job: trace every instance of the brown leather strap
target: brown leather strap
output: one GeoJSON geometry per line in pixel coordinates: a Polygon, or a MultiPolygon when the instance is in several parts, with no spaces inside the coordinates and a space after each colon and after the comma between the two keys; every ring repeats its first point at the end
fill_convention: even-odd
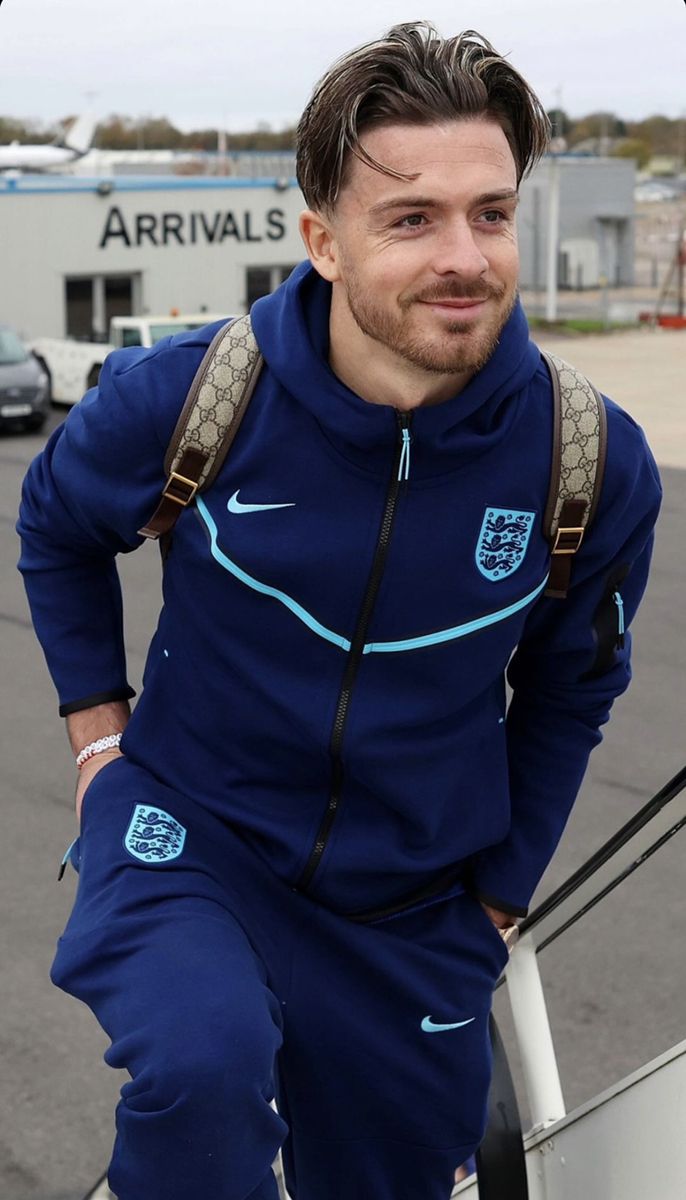
{"type": "Polygon", "coordinates": [[[185,449],[177,469],[170,474],[158,506],[147,525],[138,531],[140,535],[154,540],[170,532],[184,508],[194,499],[207,459],[206,455],[194,448],[185,449]]]}
{"type": "Polygon", "coordinates": [[[564,599],[569,589],[573,556],[581,545],[585,530],[593,519],[601,490],[606,454],[606,413],[602,397],[583,375],[559,357],[541,352],[551,379],[553,402],[553,439],[549,490],[544,517],[543,528],[551,548],[551,571],[544,595],[564,599]]]}
{"type": "Polygon", "coordinates": [[[168,477],[174,469],[178,469],[177,459],[182,452],[187,440],[187,432],[189,423],[198,400],[200,390],[207,376],[208,370],[230,326],[235,323],[235,318],[220,327],[214,336],[207,349],[195,374],[165,453],[164,467],[168,477]]]}
{"type": "Polygon", "coordinates": [[[566,498],[563,503],[558,526],[551,544],[551,567],[545,595],[557,598],[566,598],[570,584],[571,568],[574,555],[578,550],[583,540],[585,529],[585,520],[588,508],[588,501],[578,498],[566,498]]]}
{"type": "Polygon", "coordinates": [[[218,330],[198,367],[166,452],[164,466],[168,476],[161,499],[151,519],[138,532],[142,537],[160,539],[164,559],[171,540],[171,530],[184,508],[194,500],[196,493],[211,486],[237,433],[260,372],[262,360],[252,329],[249,315],[229,321],[218,330]]]}

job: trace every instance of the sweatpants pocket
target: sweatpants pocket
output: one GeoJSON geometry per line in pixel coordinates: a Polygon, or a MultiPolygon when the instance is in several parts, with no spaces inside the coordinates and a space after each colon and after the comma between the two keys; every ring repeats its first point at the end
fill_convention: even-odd
{"type": "Polygon", "coordinates": [[[486,944],[491,945],[495,964],[499,966],[497,979],[502,972],[509,959],[509,952],[506,944],[496,926],[484,909],[480,901],[466,892],[465,895],[466,904],[465,908],[468,912],[469,906],[473,909],[475,925],[481,927],[486,944]]]}

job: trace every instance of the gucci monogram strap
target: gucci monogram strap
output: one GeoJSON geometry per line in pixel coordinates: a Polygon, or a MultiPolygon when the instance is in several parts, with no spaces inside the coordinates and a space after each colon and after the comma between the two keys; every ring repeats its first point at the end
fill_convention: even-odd
{"type": "Polygon", "coordinates": [[[551,377],[554,407],[554,427],[550,485],[544,520],[544,530],[551,547],[551,571],[545,595],[560,598],[566,597],[570,582],[572,560],[596,511],[604,470],[607,438],[605,406],[599,393],[582,374],[558,356],[541,352],[551,377]]]}
{"type": "Polygon", "coordinates": [[[141,536],[154,539],[169,535],[181,512],[194,498],[197,492],[208,487],[217,475],[235,437],[257,381],[262,360],[247,314],[221,327],[211,342],[195,375],[165,455],[165,468],[168,478],[158,507],[146,526],[138,531],[141,536]]]}

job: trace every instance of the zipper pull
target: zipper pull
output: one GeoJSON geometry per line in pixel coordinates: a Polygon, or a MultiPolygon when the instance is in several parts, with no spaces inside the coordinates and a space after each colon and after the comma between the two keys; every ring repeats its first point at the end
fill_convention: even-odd
{"type": "Polygon", "coordinates": [[[70,845],[65,853],[60,865],[58,876],[58,881],[61,881],[65,873],[66,867],[69,861],[71,853],[78,840],[78,836],[70,845]]]}
{"type": "Polygon", "coordinates": [[[619,591],[614,591],[612,598],[618,610],[618,632],[616,646],[619,649],[624,649],[624,643],[625,625],[623,600],[619,591]]]}
{"type": "Polygon", "coordinates": [[[409,481],[411,436],[409,429],[409,415],[404,413],[399,415],[402,437],[402,447],[399,465],[398,476],[398,481],[409,481]]]}

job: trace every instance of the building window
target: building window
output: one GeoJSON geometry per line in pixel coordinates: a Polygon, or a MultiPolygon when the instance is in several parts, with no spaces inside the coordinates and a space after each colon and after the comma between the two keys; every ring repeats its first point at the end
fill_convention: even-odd
{"type": "Polygon", "coordinates": [[[249,310],[254,302],[261,297],[271,293],[286,280],[294,268],[295,264],[290,265],[258,267],[247,267],[246,272],[246,310],[249,310]]]}
{"type": "Polygon", "coordinates": [[[109,325],[112,317],[133,315],[139,303],[137,297],[140,293],[140,274],[129,275],[74,277],[65,279],[66,336],[84,341],[107,342],[109,335],[109,325]]]}
{"type": "Polygon", "coordinates": [[[254,302],[261,297],[268,294],[273,290],[271,276],[272,278],[272,269],[268,267],[253,267],[247,268],[246,275],[246,308],[249,310],[254,302]]]}
{"type": "Polygon", "coordinates": [[[66,320],[66,331],[67,337],[85,341],[92,341],[93,331],[93,291],[91,278],[73,278],[65,280],[66,320]]]}

